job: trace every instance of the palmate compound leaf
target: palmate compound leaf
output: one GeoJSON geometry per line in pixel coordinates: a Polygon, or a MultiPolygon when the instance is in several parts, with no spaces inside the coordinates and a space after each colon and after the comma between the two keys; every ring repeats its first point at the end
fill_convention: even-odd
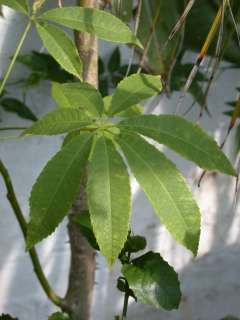
{"type": "Polygon", "coordinates": [[[45,20],[52,21],[60,24],[66,27],[82,32],[87,32],[95,35],[99,38],[104,40],[116,42],[121,43],[125,43],[134,44],[142,48],[142,46],[138,39],[125,23],[113,15],[105,11],[91,8],[75,7],[66,7],[64,8],[59,8],[50,10],[44,13],[39,19],[45,20]]]}
{"type": "Polygon", "coordinates": [[[28,15],[29,11],[29,5],[28,0],[0,0],[0,5],[5,5],[11,8],[24,14],[28,15]]]}
{"type": "Polygon", "coordinates": [[[123,247],[128,235],[131,204],[130,205],[131,198],[130,185],[128,173],[125,165],[120,155],[119,155],[111,141],[102,136],[97,140],[91,156],[89,168],[89,176],[87,188],[88,200],[91,221],[96,239],[102,253],[106,258],[109,264],[112,265],[123,247]]]}
{"type": "Polygon", "coordinates": [[[76,109],[60,109],[60,108],[48,113],[41,119],[28,128],[21,134],[22,136],[35,135],[54,135],[61,134],[67,132],[76,130],[91,124],[95,121],[89,118],[82,110],[76,109]]]}
{"type": "Polygon", "coordinates": [[[61,84],[56,82],[52,84],[52,95],[53,97],[60,107],[65,108],[78,108],[84,110],[89,116],[93,116],[98,117],[102,114],[104,108],[103,101],[102,97],[99,91],[91,85],[87,83],[71,83],[61,84]]]}
{"type": "Polygon", "coordinates": [[[86,163],[88,159],[92,144],[92,135],[87,133],[82,133],[82,134],[74,138],[50,160],[41,173],[33,187],[30,198],[30,221],[28,225],[27,247],[28,249],[52,233],[68,212],[79,191],[82,176],[86,163]]]}
{"type": "Polygon", "coordinates": [[[37,23],[36,25],[38,33],[45,47],[55,60],[60,64],[63,69],[72,74],[81,80],[82,78],[82,62],[77,51],[77,49],[72,40],[64,31],[55,26],[45,23],[37,23]]]}
{"type": "Polygon", "coordinates": [[[131,264],[124,265],[122,268],[122,272],[128,282],[130,289],[132,289],[135,295],[140,302],[154,306],[156,308],[163,308],[167,310],[177,309],[181,299],[180,285],[177,274],[174,270],[158,253],[149,252],[138,258],[133,260],[131,264]]]}
{"type": "Polygon", "coordinates": [[[125,155],[131,170],[140,185],[146,194],[162,223],[166,226],[173,237],[196,255],[197,254],[200,231],[200,215],[198,207],[189,190],[183,177],[172,162],[166,158],[164,154],[151,145],[144,139],[134,133],[121,132],[123,133],[116,138],[125,155]]]}
{"type": "Polygon", "coordinates": [[[126,110],[133,105],[137,104],[143,100],[158,95],[162,89],[162,85],[160,76],[155,76],[141,73],[139,74],[134,74],[128,77],[123,79],[118,85],[112,96],[109,112],[110,115],[114,115],[126,110]]]}
{"type": "Polygon", "coordinates": [[[235,171],[228,159],[220,149],[215,141],[197,125],[192,123],[181,117],[173,115],[144,115],[140,116],[134,117],[130,119],[126,119],[119,123],[119,127],[130,131],[139,133],[155,140],[159,143],[165,145],[181,155],[182,156],[187,159],[194,162],[202,168],[208,170],[216,170],[231,175],[236,175],[235,171]]]}

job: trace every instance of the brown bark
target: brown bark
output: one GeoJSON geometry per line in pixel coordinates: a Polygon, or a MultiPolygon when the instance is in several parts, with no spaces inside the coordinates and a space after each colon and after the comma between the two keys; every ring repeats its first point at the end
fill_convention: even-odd
{"type": "MultiPolygon", "coordinates": [[[[78,199],[73,206],[69,216],[68,230],[71,249],[71,261],[69,277],[69,284],[65,300],[71,315],[71,320],[89,320],[90,316],[94,284],[95,266],[95,253],[86,240],[81,234],[78,228],[73,221],[74,217],[87,209],[86,190],[86,175],[78,198],[78,199]]],[[[95,37],[86,33],[75,32],[75,41],[80,55],[83,62],[84,69],[83,76],[84,81],[89,83],[97,87],[98,83],[98,44],[95,37]]],[[[79,0],[76,4],[86,7],[97,7],[97,0],[79,0]]]]}
{"type": "MultiPolygon", "coordinates": [[[[98,43],[95,37],[89,34],[76,32],[75,35],[75,39],[79,53],[82,59],[84,66],[83,78],[85,82],[87,82],[95,86],[96,88],[98,85],[98,43]]],[[[98,0],[78,0],[77,3],[82,6],[85,7],[90,7],[97,8],[98,6],[98,0]]]]}

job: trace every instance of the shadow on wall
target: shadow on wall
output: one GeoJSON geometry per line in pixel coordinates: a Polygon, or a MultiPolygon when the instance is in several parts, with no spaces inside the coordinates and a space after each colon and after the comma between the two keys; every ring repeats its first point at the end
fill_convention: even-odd
{"type": "MultiPolygon", "coordinates": [[[[145,235],[148,240],[148,250],[159,251],[167,261],[179,271],[184,295],[183,301],[179,310],[172,312],[164,312],[131,302],[129,310],[129,319],[134,320],[140,319],[183,320],[218,320],[227,314],[240,315],[239,299],[240,291],[240,280],[238,273],[240,263],[239,226],[239,210],[234,211],[232,207],[233,199],[233,181],[229,178],[221,175],[209,175],[203,182],[200,191],[196,187],[196,181],[200,171],[174,154],[167,151],[167,155],[171,157],[188,178],[202,211],[202,232],[198,259],[193,260],[190,254],[182,247],[176,244],[163,226],[161,226],[143,192],[139,191],[137,184],[133,181],[134,198],[133,227],[134,233],[145,235]]],[[[20,231],[5,197],[5,187],[0,183],[0,190],[3,200],[0,205],[1,216],[0,229],[0,246],[1,250],[0,265],[0,312],[11,313],[18,316],[20,320],[26,320],[30,319],[43,320],[55,309],[47,300],[35,277],[28,257],[24,250],[24,245],[20,231]]],[[[62,138],[45,138],[39,137],[21,141],[12,141],[1,143],[0,148],[1,157],[8,166],[24,213],[28,214],[28,197],[31,187],[42,168],[47,161],[58,149],[62,138]]],[[[64,222],[55,234],[45,241],[39,247],[39,252],[43,266],[52,284],[62,296],[65,291],[68,273],[69,259],[69,246],[64,222]]],[[[113,320],[113,316],[121,310],[122,298],[115,287],[120,267],[116,266],[112,272],[108,272],[104,259],[98,256],[98,266],[93,311],[93,320],[113,320]]],[[[222,114],[224,108],[222,102],[232,96],[232,83],[239,82],[239,75],[232,71],[222,76],[210,99],[210,107],[214,115],[214,119],[203,118],[202,125],[209,130],[215,131],[224,121],[222,114]]],[[[1,44],[0,67],[6,66],[10,56],[13,51],[23,23],[22,16],[14,15],[11,10],[6,10],[7,19],[0,21],[1,35],[1,44]]],[[[156,113],[171,113],[175,108],[177,96],[173,96],[172,100],[162,99],[160,103],[158,99],[154,98],[146,110],[156,113]]],[[[43,85],[43,94],[35,92],[31,95],[33,100],[41,100],[41,104],[50,108],[51,102],[46,93],[47,85],[43,85]]],[[[35,30],[26,43],[24,51],[40,48],[39,42],[35,40],[35,30]]],[[[13,77],[19,78],[22,74],[23,69],[17,67],[13,77]]],[[[18,121],[18,125],[23,123],[21,119],[12,118],[7,115],[7,121],[18,121]]],[[[193,109],[189,116],[193,121],[196,115],[193,109]]],[[[39,108],[38,113],[42,114],[43,110],[39,108]]],[[[224,130],[219,133],[224,135],[224,130]]]]}

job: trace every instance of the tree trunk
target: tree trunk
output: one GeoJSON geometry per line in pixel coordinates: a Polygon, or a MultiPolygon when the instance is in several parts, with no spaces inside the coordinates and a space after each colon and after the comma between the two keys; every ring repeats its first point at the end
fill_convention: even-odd
{"type": "MultiPolygon", "coordinates": [[[[82,184],[79,196],[72,209],[69,215],[69,221],[68,228],[71,250],[71,261],[69,277],[69,283],[67,293],[65,298],[67,307],[70,312],[72,320],[89,320],[90,316],[94,284],[95,266],[95,253],[86,240],[79,231],[73,220],[76,215],[81,214],[81,211],[87,210],[86,187],[86,173],[85,178],[82,184]]],[[[96,38],[86,33],[75,32],[75,41],[80,55],[82,59],[84,68],[83,77],[84,81],[89,83],[97,87],[98,83],[98,44],[96,38]]],[[[97,0],[78,0],[77,4],[84,7],[97,7],[97,0]]]]}

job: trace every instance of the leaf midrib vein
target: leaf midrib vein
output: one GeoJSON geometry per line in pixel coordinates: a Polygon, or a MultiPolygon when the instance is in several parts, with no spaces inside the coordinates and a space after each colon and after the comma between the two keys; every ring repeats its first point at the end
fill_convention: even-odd
{"type": "Polygon", "coordinates": [[[123,144],[124,142],[126,146],[136,155],[138,159],[145,164],[147,168],[151,171],[153,176],[159,183],[168,195],[168,196],[172,201],[172,202],[178,213],[180,217],[183,221],[186,228],[188,231],[188,226],[186,222],[184,217],[181,214],[181,212],[177,205],[173,199],[172,195],[171,195],[167,189],[158,177],[159,176],[155,175],[154,171],[144,159],[129,145],[122,140],[123,144]]]}
{"type": "MultiPolygon", "coordinates": [[[[144,130],[145,129],[151,131],[153,131],[154,134],[165,134],[165,135],[175,139],[185,144],[187,144],[195,149],[208,156],[208,157],[214,166],[216,167],[216,163],[215,162],[211,157],[211,155],[194,144],[190,143],[191,142],[186,142],[185,140],[178,136],[172,135],[169,133],[161,129],[160,130],[162,131],[158,131],[152,128],[146,127],[148,126],[140,125],[133,125],[132,127],[139,128],[140,130],[144,130]]],[[[126,125],[122,124],[120,126],[126,127],[131,129],[131,125],[126,125]]],[[[142,133],[144,134],[142,135],[148,135],[146,134],[142,133]]],[[[166,143],[162,143],[160,144],[164,144],[166,143]]],[[[154,137],[153,139],[155,140],[154,137]]]]}

